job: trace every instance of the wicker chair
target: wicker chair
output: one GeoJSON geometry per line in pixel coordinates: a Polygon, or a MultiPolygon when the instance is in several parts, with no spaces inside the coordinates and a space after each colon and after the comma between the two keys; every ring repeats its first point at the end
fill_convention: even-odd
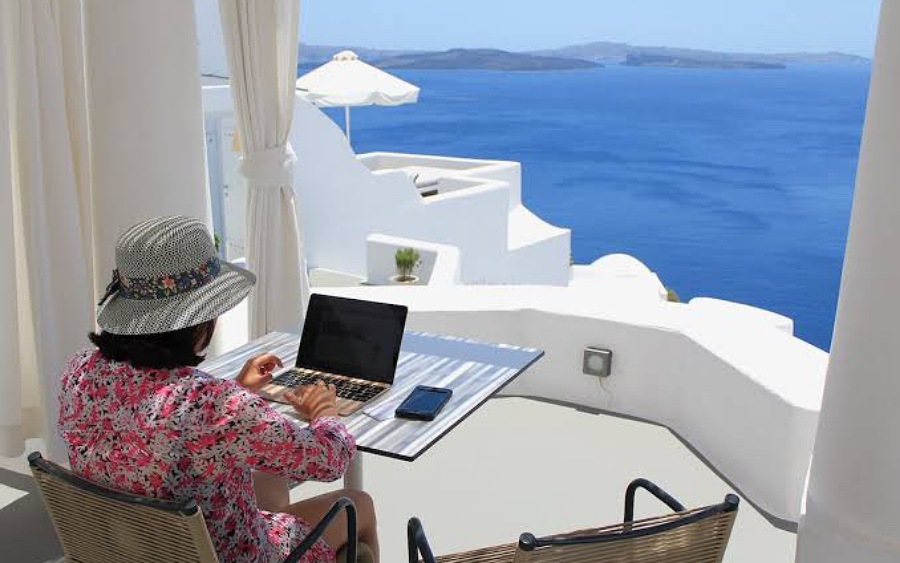
{"type": "Polygon", "coordinates": [[[730,535],[739,504],[738,496],[728,494],[722,503],[687,511],[680,503],[654,484],[644,479],[635,479],[627,488],[625,498],[625,516],[622,524],[538,538],[529,533],[521,534],[518,543],[514,543],[438,557],[433,555],[421,524],[417,518],[410,519],[408,526],[409,563],[418,563],[420,554],[424,563],[701,563],[721,563],[730,535]],[[637,488],[644,488],[675,511],[671,514],[635,521],[633,517],[634,496],[637,488]]]}
{"type": "MultiPolygon", "coordinates": [[[[180,503],[149,498],[113,490],[87,480],[43,458],[39,452],[34,452],[27,458],[64,551],[67,563],[151,563],[219,563],[201,511],[194,501],[180,503]]],[[[340,561],[372,562],[371,552],[365,544],[357,544],[356,508],[348,498],[340,498],[295,550],[283,562],[296,563],[321,535],[342,509],[347,513],[349,540],[345,549],[338,554],[340,561]]]]}

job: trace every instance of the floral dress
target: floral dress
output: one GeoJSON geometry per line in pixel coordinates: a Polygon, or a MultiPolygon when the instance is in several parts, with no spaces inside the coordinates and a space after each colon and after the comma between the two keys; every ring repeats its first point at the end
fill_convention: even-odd
{"type": "MultiPolygon", "coordinates": [[[[126,363],[106,360],[97,350],[76,355],[63,373],[60,400],[59,430],[67,445],[72,469],[90,480],[123,491],[162,499],[195,500],[201,507],[218,556],[223,563],[266,563],[280,561],[311,531],[311,524],[288,514],[258,510],[251,477],[252,468],[295,480],[333,481],[343,474],[355,452],[355,441],[338,418],[322,417],[305,428],[270,408],[263,400],[231,381],[222,381],[191,367],[169,370],[137,369],[126,363]]],[[[334,562],[336,552],[321,539],[304,555],[303,562],[334,562]]]]}

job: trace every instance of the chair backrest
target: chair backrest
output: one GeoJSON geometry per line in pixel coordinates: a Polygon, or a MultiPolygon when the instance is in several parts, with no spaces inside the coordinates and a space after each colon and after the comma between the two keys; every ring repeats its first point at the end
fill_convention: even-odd
{"type": "Polygon", "coordinates": [[[522,534],[515,552],[514,563],[545,563],[555,562],[578,563],[674,563],[678,562],[703,563],[721,563],[737,513],[738,499],[733,495],[728,495],[723,503],[706,507],[600,528],[541,538],[536,538],[531,534],[522,534]]]}
{"type": "Polygon", "coordinates": [[[124,562],[219,563],[200,509],[194,502],[178,503],[158,500],[112,490],[87,480],[43,458],[36,451],[27,458],[64,551],[67,563],[120,563],[124,562]]]}

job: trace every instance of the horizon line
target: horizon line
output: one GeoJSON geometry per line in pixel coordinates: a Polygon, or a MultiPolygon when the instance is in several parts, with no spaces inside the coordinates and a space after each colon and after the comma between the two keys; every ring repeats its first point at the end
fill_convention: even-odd
{"type": "Polygon", "coordinates": [[[648,49],[658,48],[665,49],[675,49],[735,55],[767,55],[772,56],[798,54],[838,54],[859,57],[871,61],[874,55],[866,55],[855,52],[838,50],[839,49],[766,51],[756,50],[737,50],[674,46],[666,45],[648,45],[631,43],[623,41],[605,40],[596,40],[584,42],[566,44],[561,46],[521,49],[510,49],[493,46],[474,46],[436,47],[427,48],[423,47],[374,47],[361,44],[341,43],[315,43],[298,40],[298,45],[303,45],[317,47],[345,47],[385,51],[398,51],[437,52],[459,49],[492,49],[514,53],[530,53],[563,49],[573,47],[578,47],[601,43],[648,49]]]}

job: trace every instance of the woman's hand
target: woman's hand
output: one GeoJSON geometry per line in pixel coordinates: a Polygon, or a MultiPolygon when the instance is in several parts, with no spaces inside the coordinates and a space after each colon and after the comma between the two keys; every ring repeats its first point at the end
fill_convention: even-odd
{"type": "Polygon", "coordinates": [[[338,416],[336,404],[336,390],[334,385],[326,385],[321,380],[314,385],[305,386],[284,393],[284,397],[302,417],[311,422],[322,416],[338,416]]]}
{"type": "Polygon", "coordinates": [[[283,363],[278,357],[270,353],[262,353],[252,357],[248,360],[238,376],[236,380],[240,385],[251,391],[257,391],[272,380],[271,372],[277,367],[282,367],[283,363]]]}

